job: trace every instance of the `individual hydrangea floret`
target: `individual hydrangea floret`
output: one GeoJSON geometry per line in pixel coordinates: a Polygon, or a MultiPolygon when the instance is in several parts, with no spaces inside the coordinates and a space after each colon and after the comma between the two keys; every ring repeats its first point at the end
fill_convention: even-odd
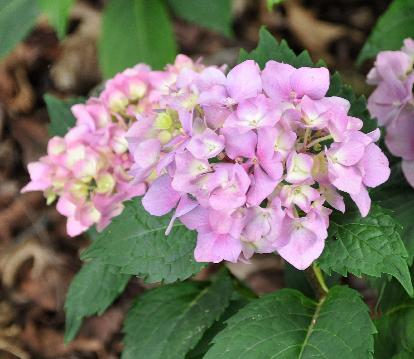
{"type": "Polygon", "coordinates": [[[299,269],[305,269],[322,253],[332,210],[346,211],[343,195],[348,194],[365,217],[368,213],[371,205],[368,188],[377,186],[388,179],[390,171],[387,159],[375,142],[379,139],[379,129],[367,134],[362,132],[362,121],[349,115],[350,103],[343,98],[326,96],[329,86],[329,71],[324,68],[297,68],[270,60],[262,72],[255,61],[249,60],[234,67],[227,75],[219,68],[182,69],[177,71],[177,79],[159,99],[159,106],[154,111],[140,114],[127,133],[129,148],[134,161],[130,172],[138,183],[146,183],[149,187],[143,198],[144,208],[153,215],[164,215],[174,210],[168,232],[177,218],[190,229],[198,232],[195,260],[204,262],[247,261],[255,253],[277,252],[287,261],[299,269]]]}
{"type": "Polygon", "coordinates": [[[402,158],[402,169],[405,176],[410,185],[414,188],[414,97],[413,93],[414,75],[414,40],[410,39],[406,39],[402,48],[398,51],[383,51],[378,54],[373,69],[368,73],[367,83],[377,86],[368,100],[368,108],[372,116],[378,119],[379,124],[386,127],[385,143],[392,154],[402,158]]]}

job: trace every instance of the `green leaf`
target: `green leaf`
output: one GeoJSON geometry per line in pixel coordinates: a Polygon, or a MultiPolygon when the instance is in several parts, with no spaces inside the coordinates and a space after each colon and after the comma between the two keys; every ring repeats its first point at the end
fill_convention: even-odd
{"type": "Polygon", "coordinates": [[[173,61],[177,50],[172,27],[167,10],[163,1],[159,0],[143,1],[145,0],[110,0],[104,10],[103,21],[102,34],[99,46],[99,58],[102,71],[105,78],[109,78],[119,72],[140,62],[148,64],[157,69],[161,68],[166,64],[173,61]]]}
{"type": "Polygon", "coordinates": [[[279,5],[285,1],[283,0],[267,0],[266,2],[268,10],[271,11],[273,10],[273,7],[279,5]]]}
{"type": "Polygon", "coordinates": [[[231,27],[232,23],[231,0],[169,0],[168,2],[176,15],[184,19],[199,25],[221,33],[227,36],[232,36],[232,31],[231,27]]]}
{"type": "Polygon", "coordinates": [[[414,192],[413,188],[408,185],[402,173],[400,165],[398,164],[392,168],[391,178],[383,185],[370,192],[372,199],[379,202],[384,207],[392,210],[393,216],[402,226],[401,237],[407,249],[409,256],[409,263],[412,264],[414,259],[414,192]]]}
{"type": "Polygon", "coordinates": [[[59,39],[63,39],[66,35],[68,19],[69,18],[70,10],[75,0],[39,0],[39,5],[42,10],[46,15],[50,23],[55,29],[59,38],[59,39]]]}
{"type": "Polygon", "coordinates": [[[74,339],[85,317],[97,314],[102,314],[123,291],[131,276],[121,273],[118,267],[105,265],[100,260],[95,260],[84,265],[74,278],[69,288],[65,303],[66,320],[65,337],[65,344],[74,339]]]}
{"type": "Polygon", "coordinates": [[[373,346],[373,335],[376,329],[370,319],[367,306],[363,302],[358,292],[347,287],[337,286],[331,289],[326,297],[317,302],[306,297],[298,291],[290,289],[283,289],[263,297],[250,303],[227,321],[227,327],[215,337],[213,346],[206,354],[205,359],[247,359],[296,358],[301,359],[314,358],[334,358],[341,359],[372,358],[373,346]]]}
{"type": "Polygon", "coordinates": [[[293,50],[290,49],[286,41],[282,40],[279,44],[277,41],[263,26],[260,30],[260,39],[257,48],[249,53],[242,48],[240,52],[239,61],[240,62],[250,59],[255,60],[262,69],[264,67],[267,61],[272,60],[287,63],[295,67],[301,67],[305,66],[312,67],[316,67],[323,66],[322,61],[316,65],[314,64],[307,51],[303,51],[300,55],[296,55],[293,50]]]}
{"type": "Polygon", "coordinates": [[[176,221],[169,236],[164,235],[172,214],[161,217],[152,216],[145,211],[141,204],[141,200],[137,198],[132,201],[126,202],[124,211],[120,216],[116,217],[104,231],[100,233],[89,248],[83,253],[82,258],[87,259],[100,258],[104,263],[120,267],[121,272],[141,276],[146,282],[156,282],[163,281],[167,283],[185,279],[198,272],[203,267],[202,263],[195,262],[193,254],[196,240],[196,233],[187,229],[180,223],[176,221]]]}
{"type": "MultiPolygon", "coordinates": [[[[272,60],[287,63],[295,67],[317,67],[326,66],[323,61],[313,62],[307,51],[303,51],[297,56],[283,39],[279,44],[275,39],[264,27],[260,31],[260,39],[256,49],[249,53],[242,49],[240,53],[239,62],[249,59],[255,60],[263,68],[268,60],[272,60]]],[[[378,127],[376,121],[370,117],[366,107],[366,101],[364,96],[357,96],[349,85],[344,84],[339,74],[336,73],[331,76],[330,87],[327,96],[339,96],[345,98],[350,102],[351,106],[349,113],[351,115],[360,118],[364,124],[363,131],[368,132],[378,127]]]]}
{"type": "MultiPolygon", "coordinates": [[[[315,297],[315,294],[304,271],[297,269],[288,263],[285,263],[284,270],[284,285],[289,288],[298,290],[307,296],[313,298],[315,297]]],[[[331,276],[325,275],[325,280],[328,287],[333,286],[339,284],[341,279],[340,275],[333,272],[331,276]]]]}
{"type": "Polygon", "coordinates": [[[40,11],[38,7],[37,1],[31,0],[0,0],[0,58],[6,55],[21,41],[25,38],[34,26],[40,11]]]}
{"type": "Polygon", "coordinates": [[[404,358],[414,358],[414,338],[413,334],[414,326],[414,301],[410,300],[409,301],[403,302],[391,308],[383,314],[381,318],[375,320],[375,324],[377,328],[378,333],[375,337],[375,359],[404,358]]]}
{"type": "Polygon", "coordinates": [[[412,37],[414,36],[414,2],[411,0],[394,0],[385,13],[380,18],[371,33],[360,53],[356,62],[360,64],[365,60],[374,56],[379,52],[383,50],[396,50],[402,47],[402,43],[405,38],[412,37]]]}
{"type": "Polygon", "coordinates": [[[222,271],[211,284],[196,282],[186,282],[163,286],[150,291],[139,297],[128,314],[124,327],[126,335],[124,341],[126,347],[121,358],[126,359],[144,358],[149,359],[182,359],[197,343],[206,331],[223,313],[229,304],[233,291],[232,281],[226,272],[222,271]]]}
{"type": "Polygon", "coordinates": [[[384,273],[394,276],[402,285],[409,295],[413,295],[413,288],[407,262],[408,255],[400,236],[401,226],[394,220],[389,211],[377,205],[373,205],[368,217],[362,218],[357,210],[347,211],[345,215],[335,213],[330,217],[329,235],[322,255],[318,260],[320,267],[329,274],[332,270],[345,276],[349,272],[358,276],[364,274],[379,277],[384,273]]]}
{"type": "Polygon", "coordinates": [[[73,98],[66,100],[62,100],[56,97],[49,94],[44,95],[44,100],[46,104],[50,119],[50,124],[48,130],[50,136],[64,136],[70,128],[72,128],[75,124],[76,120],[71,111],[71,107],[75,104],[84,102],[84,98],[73,98]]]}
{"type": "Polygon", "coordinates": [[[210,348],[212,346],[212,342],[215,336],[225,328],[225,323],[228,319],[234,315],[241,309],[254,299],[250,294],[244,295],[246,294],[238,292],[234,291],[229,305],[225,311],[215,323],[208,329],[206,331],[194,349],[193,349],[186,355],[185,359],[202,359],[206,353],[210,348]]]}

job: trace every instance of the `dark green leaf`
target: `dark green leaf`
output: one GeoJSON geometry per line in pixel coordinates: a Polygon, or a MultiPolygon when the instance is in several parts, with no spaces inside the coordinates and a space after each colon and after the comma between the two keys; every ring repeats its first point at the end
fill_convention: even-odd
{"type": "Polygon", "coordinates": [[[71,107],[75,104],[84,102],[84,98],[74,98],[66,100],[62,100],[52,95],[46,94],[44,98],[50,118],[49,133],[50,136],[64,136],[70,128],[72,128],[75,124],[76,120],[71,111],[71,107]]]}
{"type": "Polygon", "coordinates": [[[329,274],[332,270],[345,276],[349,272],[358,276],[364,274],[379,277],[384,273],[394,276],[403,286],[409,295],[413,295],[413,288],[407,262],[408,255],[400,236],[401,226],[394,220],[389,211],[384,209],[377,205],[373,205],[368,216],[362,219],[358,211],[349,211],[344,215],[335,213],[330,217],[329,236],[323,253],[318,261],[321,268],[329,274]]]}
{"type": "Polygon", "coordinates": [[[231,27],[232,23],[231,0],[211,0],[207,1],[203,0],[168,0],[169,3],[176,15],[184,19],[199,25],[222,33],[227,36],[232,36],[232,31],[231,27]]]}
{"type": "Polygon", "coordinates": [[[164,234],[172,214],[161,217],[152,216],[143,209],[140,198],[126,203],[123,213],[114,219],[110,225],[101,233],[97,237],[92,244],[83,254],[82,258],[100,258],[104,263],[120,267],[123,273],[138,275],[148,282],[156,282],[160,281],[171,282],[178,280],[183,280],[198,272],[202,268],[203,264],[194,261],[193,252],[195,247],[196,233],[187,229],[180,223],[176,221],[171,232],[168,237],[164,234]]]}
{"type": "Polygon", "coordinates": [[[138,358],[153,359],[181,359],[194,347],[206,331],[223,313],[229,304],[233,291],[232,281],[227,273],[223,270],[211,284],[196,282],[186,282],[163,286],[146,293],[139,298],[129,312],[124,326],[125,338],[125,349],[122,356],[123,359],[134,359],[138,358]]]}
{"type": "Polygon", "coordinates": [[[409,300],[401,303],[391,308],[383,314],[381,318],[375,320],[375,324],[377,328],[378,333],[375,337],[375,359],[393,359],[414,358],[414,338],[413,334],[414,328],[414,302],[409,300]]]}
{"type": "Polygon", "coordinates": [[[240,52],[239,61],[240,62],[250,59],[255,60],[262,69],[264,67],[267,61],[272,60],[287,63],[295,67],[301,67],[306,66],[311,67],[322,66],[322,63],[314,64],[307,51],[303,51],[300,55],[296,55],[293,50],[290,49],[286,41],[282,40],[279,44],[276,40],[263,26],[260,31],[260,39],[257,48],[249,53],[242,49],[240,52]]]}
{"type": "Polygon", "coordinates": [[[250,293],[245,294],[243,291],[239,292],[235,291],[233,294],[229,305],[225,311],[217,321],[205,332],[203,336],[198,343],[196,347],[187,354],[186,359],[202,359],[206,353],[212,345],[212,340],[218,333],[224,329],[226,321],[255,298],[256,297],[252,297],[250,293]]]}
{"type": "Polygon", "coordinates": [[[168,13],[163,0],[153,0],[149,1],[137,0],[110,0],[104,10],[102,35],[99,46],[99,58],[104,77],[108,78],[119,72],[140,62],[148,64],[157,69],[161,68],[166,64],[174,60],[176,53],[176,45],[172,28],[168,13]]]}
{"type": "Polygon", "coordinates": [[[383,50],[396,50],[402,47],[402,43],[405,38],[414,36],[414,1],[410,0],[394,0],[385,13],[380,18],[371,33],[360,53],[357,62],[361,63],[366,59],[373,57],[379,52],[383,50]]]}
{"type": "MultiPolygon", "coordinates": [[[[313,298],[315,294],[311,286],[307,277],[306,276],[305,271],[297,269],[288,263],[285,263],[284,274],[284,283],[285,287],[286,287],[298,290],[307,296],[313,298]]],[[[340,275],[336,273],[331,273],[333,274],[329,276],[325,274],[325,281],[328,286],[333,286],[340,283],[340,275]]]]}
{"type": "Polygon", "coordinates": [[[50,23],[55,29],[59,39],[63,39],[66,34],[68,20],[71,8],[75,0],[39,0],[39,5],[42,10],[46,15],[50,23]]]}
{"type": "Polygon", "coordinates": [[[403,229],[401,233],[401,237],[407,249],[409,256],[409,263],[412,264],[414,257],[414,189],[408,185],[406,181],[399,165],[397,165],[392,167],[392,173],[391,178],[387,182],[370,193],[372,199],[377,201],[384,207],[392,210],[394,218],[401,224],[403,229]]]}
{"type": "Polygon", "coordinates": [[[373,346],[373,335],[375,328],[369,317],[368,308],[363,302],[357,292],[347,287],[336,286],[331,289],[326,297],[318,302],[311,300],[296,290],[284,289],[265,296],[250,303],[227,321],[227,327],[215,337],[213,346],[207,353],[204,359],[247,359],[296,358],[300,359],[311,358],[334,358],[341,359],[372,358],[373,346]]]}
{"type": "Polygon", "coordinates": [[[84,264],[73,280],[69,288],[65,304],[66,319],[65,342],[67,343],[74,339],[85,317],[97,314],[102,314],[112,303],[124,289],[131,276],[120,273],[119,268],[114,266],[109,266],[96,259],[91,262],[84,264]]]}
{"type": "Polygon", "coordinates": [[[16,45],[26,37],[35,24],[40,11],[36,0],[0,0],[0,57],[7,55],[16,45]]]}

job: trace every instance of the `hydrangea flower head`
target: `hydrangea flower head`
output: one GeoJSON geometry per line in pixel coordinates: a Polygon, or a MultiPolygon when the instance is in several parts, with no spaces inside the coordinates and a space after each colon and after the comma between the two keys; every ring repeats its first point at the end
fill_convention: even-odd
{"type": "Polygon", "coordinates": [[[379,130],[365,135],[361,130],[363,121],[348,115],[350,104],[346,99],[326,96],[329,85],[329,71],[324,68],[297,68],[270,60],[262,71],[254,61],[248,60],[234,67],[227,75],[220,68],[182,69],[177,72],[177,81],[160,97],[158,109],[142,115],[129,130],[127,137],[134,162],[131,172],[138,183],[144,181],[149,187],[143,198],[144,208],[153,215],[163,215],[173,210],[172,222],[178,219],[191,230],[196,230],[198,235],[195,257],[198,261],[211,262],[248,260],[255,253],[277,252],[287,261],[299,269],[305,269],[323,252],[331,210],[346,211],[343,194],[348,194],[355,202],[363,217],[369,213],[370,203],[367,188],[377,186],[387,180],[390,172],[387,159],[375,143],[379,136],[379,130]]]}
{"type": "MultiPolygon", "coordinates": [[[[31,180],[21,191],[43,191],[49,205],[57,200],[57,210],[67,218],[67,233],[71,236],[75,236],[85,231],[95,224],[99,232],[108,225],[112,219],[123,211],[123,202],[144,193],[147,185],[142,181],[132,181],[132,163],[139,163],[144,167],[150,167],[159,157],[152,158],[145,155],[140,157],[134,150],[134,159],[129,151],[126,133],[131,126],[143,113],[152,113],[153,109],[158,107],[162,95],[167,91],[165,86],[177,82],[178,74],[185,70],[204,68],[184,55],[179,55],[174,65],[169,65],[164,71],[152,71],[147,65],[139,64],[118,74],[112,79],[108,80],[100,96],[89,99],[86,104],[79,104],[72,107],[72,112],[76,119],[76,125],[63,137],[52,137],[48,144],[48,153],[38,161],[30,164],[28,168],[31,180]]],[[[166,135],[175,125],[165,116],[158,121],[158,126],[164,131],[161,135],[163,143],[170,141],[166,135]]],[[[146,141],[142,141],[136,146],[152,153],[158,143],[152,137],[146,141]]]]}

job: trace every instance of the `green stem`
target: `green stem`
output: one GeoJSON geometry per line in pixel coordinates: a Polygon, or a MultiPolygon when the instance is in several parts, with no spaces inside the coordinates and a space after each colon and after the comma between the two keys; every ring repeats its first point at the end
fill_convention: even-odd
{"type": "Polygon", "coordinates": [[[311,135],[311,130],[310,128],[306,128],[304,136],[303,148],[307,148],[307,144],[309,137],[310,133],[311,135]]]}
{"type": "Polygon", "coordinates": [[[326,284],[322,273],[319,267],[317,267],[314,263],[312,266],[305,270],[305,273],[310,284],[315,293],[317,298],[321,299],[325,297],[329,290],[329,289],[326,284]]]}
{"type": "Polygon", "coordinates": [[[318,281],[319,286],[320,286],[325,293],[329,293],[329,289],[326,283],[322,272],[320,268],[314,263],[312,266],[312,268],[318,281]]]}
{"type": "Polygon", "coordinates": [[[327,135],[322,137],[321,137],[317,139],[316,139],[308,144],[306,147],[306,148],[310,148],[317,144],[326,140],[328,140],[332,139],[332,135],[327,135]]]}

